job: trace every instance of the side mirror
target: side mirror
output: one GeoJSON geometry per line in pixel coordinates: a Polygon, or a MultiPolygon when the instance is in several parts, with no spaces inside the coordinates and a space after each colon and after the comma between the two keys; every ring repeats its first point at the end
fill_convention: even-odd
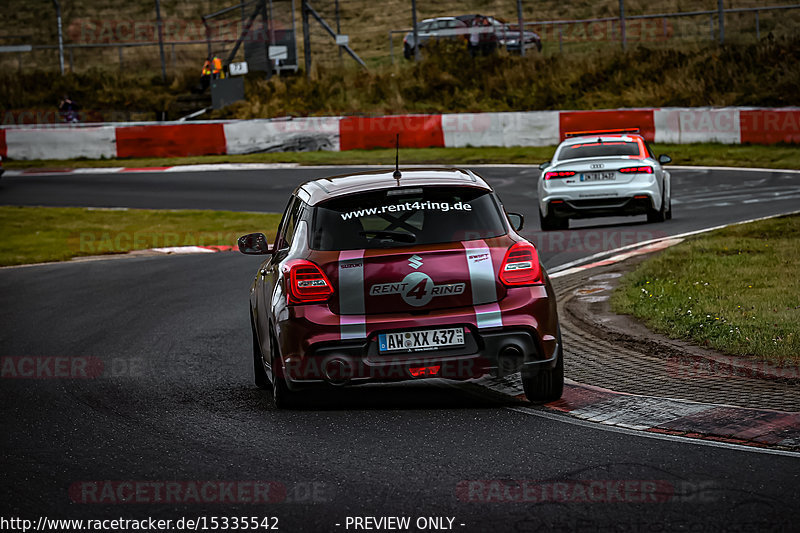
{"type": "Polygon", "coordinates": [[[524,224],[524,215],[517,213],[507,213],[507,216],[512,226],[515,231],[519,231],[523,228],[524,224]]]}
{"type": "Polygon", "coordinates": [[[252,233],[240,237],[237,241],[240,253],[251,255],[259,255],[272,254],[274,251],[273,246],[267,242],[266,236],[262,233],[252,233]]]}
{"type": "Polygon", "coordinates": [[[540,164],[538,168],[543,171],[549,167],[551,162],[549,161],[543,162],[545,163],[540,164]]]}
{"type": "Polygon", "coordinates": [[[672,162],[672,158],[665,154],[663,154],[658,156],[658,160],[660,164],[667,164],[672,162]]]}

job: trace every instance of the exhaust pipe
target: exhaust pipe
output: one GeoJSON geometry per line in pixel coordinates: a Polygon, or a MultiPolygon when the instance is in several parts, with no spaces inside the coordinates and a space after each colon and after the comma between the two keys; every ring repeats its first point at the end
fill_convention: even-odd
{"type": "Polygon", "coordinates": [[[344,359],[337,357],[327,360],[324,364],[322,370],[324,379],[332,385],[339,386],[346,385],[351,379],[353,375],[353,370],[351,364],[344,359]]]}
{"type": "Polygon", "coordinates": [[[522,350],[515,345],[510,345],[501,349],[498,356],[498,375],[503,376],[512,374],[520,370],[524,357],[522,350]]]}

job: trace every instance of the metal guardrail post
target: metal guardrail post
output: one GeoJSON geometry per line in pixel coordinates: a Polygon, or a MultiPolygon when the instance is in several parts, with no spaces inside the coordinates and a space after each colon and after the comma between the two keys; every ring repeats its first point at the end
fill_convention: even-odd
{"type": "Polygon", "coordinates": [[[308,6],[306,0],[302,0],[301,8],[303,32],[304,54],[304,58],[306,77],[310,77],[311,60],[309,15],[308,6]]]}
{"type": "Polygon", "coordinates": [[[760,41],[760,30],[759,11],[757,10],[756,9],[755,14],[756,32],[757,36],[757,40],[760,41]]]}
{"type": "MultiPolygon", "coordinates": [[[[339,5],[339,0],[335,0],[335,10],[336,26],[336,30],[337,36],[341,34],[340,22],[339,5]]],[[[342,48],[340,45],[338,48],[338,53],[340,60],[342,57],[342,48]]]]}
{"type": "Polygon", "coordinates": [[[719,28],[719,38],[720,44],[724,44],[724,0],[718,0],[718,6],[719,28]]]}
{"type": "Polygon", "coordinates": [[[62,77],[65,73],[64,58],[63,34],[62,32],[62,18],[61,13],[60,4],[58,0],[52,0],[56,10],[57,24],[57,34],[58,40],[59,58],[60,70],[62,77]]]}
{"type": "Polygon", "coordinates": [[[519,36],[520,54],[521,58],[525,56],[525,50],[524,27],[524,21],[522,7],[522,0],[517,0],[517,9],[519,29],[519,36]]]}
{"type": "Polygon", "coordinates": [[[389,36],[390,46],[390,53],[391,63],[394,64],[394,53],[393,40],[392,31],[389,31],[388,36],[389,36]]]}
{"type": "Polygon", "coordinates": [[[412,28],[414,40],[414,61],[420,61],[419,44],[419,39],[417,27],[417,19],[416,4],[416,0],[412,0],[412,28]]]}
{"type": "Polygon", "coordinates": [[[624,7],[624,0],[619,0],[619,9],[620,29],[621,45],[623,50],[627,49],[626,48],[626,27],[624,7]]]}
{"type": "Polygon", "coordinates": [[[160,6],[160,0],[155,0],[156,13],[157,19],[158,35],[158,39],[160,55],[161,66],[162,80],[163,83],[166,83],[166,76],[165,57],[163,43],[163,22],[161,17],[160,6]]]}
{"type": "Polygon", "coordinates": [[[709,16],[710,26],[710,32],[711,40],[713,41],[715,36],[714,27],[714,16],[713,14],[709,16]]]}

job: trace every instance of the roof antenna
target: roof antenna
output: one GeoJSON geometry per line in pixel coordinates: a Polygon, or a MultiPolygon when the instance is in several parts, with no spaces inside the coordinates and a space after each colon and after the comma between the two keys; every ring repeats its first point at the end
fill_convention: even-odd
{"type": "Polygon", "coordinates": [[[398,180],[398,184],[401,177],[401,173],[399,169],[399,138],[400,134],[398,132],[396,135],[396,161],[395,170],[393,174],[394,179],[398,180]]]}

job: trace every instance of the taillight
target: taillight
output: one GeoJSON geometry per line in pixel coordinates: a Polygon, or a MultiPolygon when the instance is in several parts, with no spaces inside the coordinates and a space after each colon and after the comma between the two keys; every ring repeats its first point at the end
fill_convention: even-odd
{"type": "Polygon", "coordinates": [[[333,292],[331,283],[319,267],[315,263],[305,260],[295,260],[290,262],[285,266],[289,268],[289,289],[288,293],[290,303],[300,304],[325,301],[330,297],[333,292]]]}
{"type": "Polygon", "coordinates": [[[518,286],[542,283],[541,270],[538,258],[538,254],[534,246],[527,242],[517,242],[509,248],[502,263],[500,271],[500,281],[507,286],[518,286]]]}
{"type": "Polygon", "coordinates": [[[415,377],[434,376],[440,372],[441,365],[435,365],[437,366],[419,367],[413,367],[409,368],[409,371],[412,376],[415,377]]]}
{"type": "Polygon", "coordinates": [[[623,173],[641,173],[652,174],[654,169],[650,166],[639,166],[637,167],[628,167],[619,169],[618,172],[623,173]]]}
{"type": "Polygon", "coordinates": [[[576,175],[576,172],[572,171],[551,171],[545,173],[545,180],[557,178],[563,178],[570,177],[576,175]]]}

